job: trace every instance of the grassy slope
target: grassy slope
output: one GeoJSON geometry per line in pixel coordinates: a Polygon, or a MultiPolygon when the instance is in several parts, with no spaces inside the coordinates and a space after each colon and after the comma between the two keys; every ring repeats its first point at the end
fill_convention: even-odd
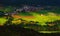
{"type": "Polygon", "coordinates": [[[8,20],[3,17],[1,18],[0,16],[0,25],[2,25],[8,20]]]}
{"type": "MultiPolygon", "coordinates": [[[[40,25],[45,25],[45,22],[51,22],[56,20],[60,20],[60,15],[55,15],[57,14],[49,12],[45,14],[44,15],[41,11],[41,14],[34,12],[31,12],[27,13],[21,13],[17,15],[22,16],[21,18],[28,21],[37,21],[41,23],[38,25],[42,24],[40,25]]],[[[2,24],[8,19],[3,18],[0,18],[0,24],[2,24]],[[3,20],[4,20],[4,21],[3,22],[3,20]]],[[[45,12],[44,11],[44,13],[45,13],[45,12]]]]}
{"type": "MultiPolygon", "coordinates": [[[[33,19],[30,19],[25,16],[25,18],[23,18],[24,20],[31,21],[37,21],[41,23],[39,24],[44,24],[45,26],[45,22],[51,22],[56,20],[60,20],[60,14],[58,17],[56,14],[52,13],[47,13],[46,15],[42,14],[38,14],[38,13],[31,12],[30,15],[31,13],[34,18],[30,17],[33,19]]],[[[22,16],[24,14],[23,12],[22,16]]],[[[28,17],[29,17],[29,16],[28,15],[28,17]]]]}

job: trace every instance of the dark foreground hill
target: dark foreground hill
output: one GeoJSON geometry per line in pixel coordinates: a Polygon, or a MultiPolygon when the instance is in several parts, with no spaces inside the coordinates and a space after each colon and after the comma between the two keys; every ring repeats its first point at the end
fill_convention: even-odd
{"type": "MultiPolygon", "coordinates": [[[[48,34],[43,33],[45,34],[41,33],[40,33],[31,29],[29,29],[17,26],[10,25],[8,26],[0,26],[0,36],[41,36],[45,35],[44,36],[48,34]]],[[[54,36],[56,34],[51,34],[54,36]]],[[[49,33],[48,35],[50,35],[49,33]]]]}
{"type": "Polygon", "coordinates": [[[31,29],[22,28],[22,27],[10,26],[0,26],[0,36],[40,36],[40,33],[37,32],[31,29]]]}

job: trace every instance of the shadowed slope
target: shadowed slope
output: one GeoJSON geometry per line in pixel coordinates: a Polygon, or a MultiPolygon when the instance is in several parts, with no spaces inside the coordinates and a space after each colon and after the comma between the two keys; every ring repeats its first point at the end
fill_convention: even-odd
{"type": "Polygon", "coordinates": [[[37,32],[31,29],[27,29],[16,26],[9,25],[11,26],[0,26],[0,35],[3,36],[39,36],[41,35],[37,32]]]}

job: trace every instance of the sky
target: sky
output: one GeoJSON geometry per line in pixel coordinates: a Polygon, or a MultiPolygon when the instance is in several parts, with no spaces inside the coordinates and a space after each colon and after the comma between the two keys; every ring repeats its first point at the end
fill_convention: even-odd
{"type": "Polygon", "coordinates": [[[56,6],[60,6],[60,0],[0,0],[0,4],[5,4],[14,5],[12,4],[17,5],[23,4],[32,5],[49,5],[56,6]]]}

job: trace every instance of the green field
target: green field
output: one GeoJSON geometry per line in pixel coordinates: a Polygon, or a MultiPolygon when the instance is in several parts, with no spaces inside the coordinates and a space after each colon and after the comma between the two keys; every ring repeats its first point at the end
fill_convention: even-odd
{"type": "MultiPolygon", "coordinates": [[[[46,15],[45,14],[38,14],[38,13],[34,13],[34,12],[32,12],[30,13],[31,16],[34,16],[35,18],[32,19],[28,19],[28,18],[21,18],[27,21],[38,21],[39,23],[38,25],[45,25],[46,22],[52,22],[57,20],[60,20],[60,15],[58,15],[54,13],[48,13],[46,15]]],[[[2,18],[0,18],[0,24],[2,24],[5,23],[5,21],[7,21],[8,19],[6,19],[2,17],[2,18]]],[[[20,14],[20,16],[29,16],[29,14],[27,13],[20,14]],[[24,15],[23,15],[24,14],[24,15]],[[27,14],[27,15],[26,14],[27,14]]],[[[32,18],[32,17],[31,18],[32,18]]]]}
{"type": "MultiPolygon", "coordinates": [[[[27,22],[33,21],[36,22],[40,22],[36,25],[40,25],[38,27],[34,26],[24,26],[24,28],[34,29],[35,30],[42,33],[55,33],[56,32],[57,34],[58,30],[56,31],[50,31],[46,29],[48,28],[43,26],[47,26],[46,22],[53,22],[57,20],[60,20],[60,14],[59,12],[58,14],[59,10],[55,10],[55,12],[46,10],[40,10],[42,11],[34,12],[21,12],[18,14],[17,15],[22,17],[17,19],[18,18],[13,18],[15,19],[11,21],[16,21],[15,22],[16,24],[17,26],[20,22],[19,19],[22,19],[26,21],[27,22]],[[40,27],[41,24],[42,27],[40,27]],[[27,17],[26,18],[26,16],[27,16],[27,17]],[[17,21],[18,19],[18,22],[17,21]],[[37,28],[38,28],[38,29],[37,30],[37,28]],[[17,23],[16,23],[16,22],[17,22],[17,23]]],[[[3,17],[0,17],[0,25],[4,25],[6,22],[7,21],[9,20],[3,17]]],[[[9,9],[3,10],[0,11],[7,11],[7,12],[12,10],[10,10],[11,8],[8,10],[9,9]]],[[[57,26],[60,28],[60,25],[57,26]]],[[[59,30],[60,32],[60,29],[59,30]]],[[[13,23],[13,22],[12,22],[12,23],[13,23]]]]}
{"type": "Polygon", "coordinates": [[[7,20],[7,19],[2,17],[1,19],[0,17],[0,25],[4,25],[4,24],[7,20]]]}

